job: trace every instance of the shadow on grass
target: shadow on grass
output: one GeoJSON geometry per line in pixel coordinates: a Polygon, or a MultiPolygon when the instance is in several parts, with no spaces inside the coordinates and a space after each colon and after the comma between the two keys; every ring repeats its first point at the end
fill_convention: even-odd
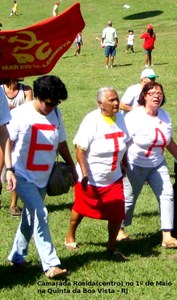
{"type": "MultiPolygon", "coordinates": [[[[113,256],[111,256],[104,250],[95,251],[94,246],[103,246],[106,250],[106,243],[93,242],[87,243],[88,242],[82,244],[89,247],[92,251],[81,252],[80,250],[76,251],[70,251],[68,256],[62,259],[62,266],[68,269],[71,273],[75,272],[90,263],[96,261],[96,262],[121,263],[129,263],[129,261],[124,262],[120,260],[113,256]]],[[[128,258],[133,254],[137,255],[141,257],[157,257],[162,253],[154,249],[159,243],[161,239],[161,232],[157,232],[155,233],[148,233],[146,234],[138,233],[135,235],[135,239],[128,242],[117,242],[118,249],[128,258]]],[[[5,288],[11,288],[17,285],[27,286],[36,284],[37,281],[41,276],[42,271],[40,265],[34,266],[29,266],[20,272],[14,271],[13,267],[7,266],[0,266],[0,283],[1,281],[0,289],[5,288]]]]}
{"type": "Polygon", "coordinates": [[[57,203],[55,204],[47,204],[47,208],[48,212],[53,213],[51,212],[58,211],[63,211],[67,209],[71,209],[72,208],[72,204],[70,203],[60,203],[62,204],[57,203]]]}
{"type": "Polygon", "coordinates": [[[36,284],[36,281],[39,277],[40,279],[41,273],[42,271],[40,266],[29,266],[26,268],[22,270],[15,270],[14,267],[8,266],[0,266],[0,289],[6,288],[10,288],[10,290],[13,286],[20,285],[26,286],[28,285],[32,285],[36,284]]]}
{"type": "Polygon", "coordinates": [[[127,63],[125,64],[114,64],[114,68],[119,67],[128,67],[132,65],[132,63],[127,63]]]}
{"type": "Polygon", "coordinates": [[[164,62],[160,63],[155,63],[155,66],[167,65],[169,63],[166,62],[162,63],[164,62]]]}
{"type": "Polygon", "coordinates": [[[130,241],[126,242],[118,242],[118,246],[121,251],[126,255],[128,256],[132,254],[136,254],[140,256],[141,257],[145,257],[158,256],[162,253],[159,251],[154,249],[161,244],[162,236],[161,231],[159,231],[155,233],[148,232],[150,233],[137,233],[136,232],[134,240],[133,237],[130,241]]]}
{"type": "MultiPolygon", "coordinates": [[[[161,240],[161,232],[157,232],[155,233],[151,233],[145,234],[137,233],[135,239],[128,242],[117,242],[117,247],[125,256],[129,258],[133,254],[137,255],[141,257],[157,257],[162,253],[159,251],[153,249],[158,246],[161,240]]],[[[94,252],[88,251],[81,254],[79,250],[77,251],[72,251],[73,255],[62,259],[62,264],[72,272],[76,271],[92,261],[113,261],[119,263],[123,262],[115,258],[108,255],[106,251],[92,251],[94,252]]],[[[106,250],[106,243],[92,242],[85,242],[82,244],[91,248],[94,246],[103,246],[106,250]]]]}
{"type": "Polygon", "coordinates": [[[160,215],[158,211],[155,211],[151,212],[147,212],[135,213],[133,216],[133,218],[145,217],[149,217],[158,216],[160,215]]]}
{"type": "MultiPolygon", "coordinates": [[[[127,263],[127,261],[122,261],[114,256],[109,255],[107,252],[108,251],[104,250],[102,251],[90,251],[79,253],[79,251],[72,251],[73,255],[66,257],[62,259],[62,265],[68,269],[71,273],[76,271],[84,267],[88,264],[95,261],[99,263],[100,262],[110,262],[123,263],[127,263]]],[[[105,247],[105,250],[107,246],[103,244],[105,247]]],[[[94,244],[90,243],[90,246],[94,244]]],[[[95,244],[93,245],[97,245],[99,244],[95,244]]]]}
{"type": "MultiPolygon", "coordinates": [[[[66,55],[60,58],[61,59],[65,59],[72,58],[79,59],[80,57],[84,57],[93,56],[93,54],[88,55],[86,54],[80,54],[80,56],[76,56],[75,54],[71,55],[66,55]]],[[[75,51],[74,49],[73,53],[75,51]]]]}
{"type": "Polygon", "coordinates": [[[129,15],[123,18],[125,20],[134,20],[145,19],[155,17],[160,15],[163,14],[163,11],[159,10],[155,10],[151,11],[147,11],[141,12],[135,14],[129,15]]]}
{"type": "MultiPolygon", "coordinates": [[[[162,253],[153,249],[160,245],[161,241],[161,231],[154,233],[147,233],[145,234],[141,233],[137,233],[136,232],[134,240],[133,238],[129,241],[121,242],[117,242],[117,246],[119,250],[123,252],[123,254],[127,256],[128,257],[133,254],[136,254],[142,257],[146,257],[157,256],[162,253]]],[[[90,245],[101,246],[105,246],[106,249],[106,243],[97,243],[91,242],[90,245]]]]}

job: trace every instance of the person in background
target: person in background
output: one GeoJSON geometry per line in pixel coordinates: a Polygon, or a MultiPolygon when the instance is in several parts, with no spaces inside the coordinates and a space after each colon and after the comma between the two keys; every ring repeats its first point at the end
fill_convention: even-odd
{"type": "Polygon", "coordinates": [[[58,1],[54,3],[53,9],[53,13],[52,14],[54,17],[58,15],[58,13],[60,2],[58,1]]]}
{"type": "Polygon", "coordinates": [[[21,221],[17,230],[12,249],[8,257],[11,265],[19,269],[24,267],[26,263],[25,258],[27,254],[30,240],[33,236],[36,247],[41,260],[43,271],[48,278],[52,278],[67,275],[67,270],[60,268],[60,261],[56,253],[56,251],[52,242],[48,224],[48,213],[44,201],[47,183],[58,152],[66,163],[71,166],[75,182],[77,181],[77,174],[75,170],[75,166],[67,145],[65,132],[61,112],[57,107],[60,102],[67,99],[68,95],[67,90],[63,82],[57,77],[53,75],[46,75],[36,79],[33,84],[34,100],[21,105],[11,111],[12,119],[9,123],[8,128],[11,140],[13,144],[12,151],[12,163],[15,168],[15,172],[17,180],[16,192],[24,204],[22,212],[21,221]]]}
{"type": "Polygon", "coordinates": [[[127,41],[126,49],[125,54],[129,54],[128,53],[129,48],[133,54],[134,52],[134,31],[133,30],[129,30],[128,32],[128,36],[126,37],[127,41]]]}
{"type": "Polygon", "coordinates": [[[10,16],[14,16],[15,15],[16,16],[17,15],[17,11],[18,7],[17,1],[13,1],[13,6],[11,11],[10,16]]]}
{"type": "MultiPolygon", "coordinates": [[[[1,97],[2,93],[5,95],[10,110],[26,102],[33,100],[33,95],[32,88],[29,86],[21,83],[24,79],[22,78],[18,78],[20,79],[6,79],[2,81],[2,86],[1,84],[2,89],[0,91],[0,95],[1,97]]],[[[13,216],[20,216],[21,214],[20,210],[17,204],[18,197],[15,191],[11,191],[11,203],[9,209],[10,214],[13,216]]],[[[2,194],[2,189],[3,175],[3,173],[1,177],[0,188],[0,194],[2,194]]]]}
{"type": "MultiPolygon", "coordinates": [[[[10,112],[8,107],[7,102],[4,96],[1,96],[0,99],[0,175],[5,161],[6,172],[7,190],[10,191],[14,190],[16,186],[16,179],[14,175],[14,169],[12,168],[11,155],[11,151],[9,135],[6,125],[10,120],[11,118],[10,112]]],[[[1,201],[1,197],[0,200],[0,209],[2,206],[1,201]]],[[[0,89],[1,91],[1,86],[0,89]]]]}
{"type": "Polygon", "coordinates": [[[104,45],[105,61],[105,66],[108,70],[109,67],[112,68],[114,63],[114,59],[116,55],[116,49],[118,45],[118,37],[115,28],[112,27],[112,21],[108,21],[107,26],[103,31],[102,34],[102,44],[104,45]]]}
{"type": "Polygon", "coordinates": [[[153,28],[152,24],[149,24],[147,27],[147,32],[145,33],[142,32],[141,36],[139,37],[142,39],[144,39],[143,48],[144,48],[145,60],[145,67],[153,66],[152,63],[152,52],[154,48],[154,44],[156,39],[156,35],[153,28]]]}
{"type": "Polygon", "coordinates": [[[97,91],[97,98],[98,108],[87,115],[82,122],[74,139],[76,150],[77,165],[76,168],[79,176],[79,180],[75,187],[75,199],[71,214],[69,228],[65,238],[65,246],[71,250],[78,250],[75,234],[77,228],[84,216],[96,219],[108,220],[108,238],[107,251],[109,255],[125,260],[126,258],[116,248],[116,238],[121,222],[124,218],[124,199],[122,181],[122,169],[124,161],[124,155],[126,151],[126,144],[128,137],[123,117],[119,112],[119,100],[118,95],[114,88],[110,87],[103,87],[97,91]]]}
{"type": "Polygon", "coordinates": [[[124,229],[125,226],[129,226],[132,222],[133,214],[136,202],[146,181],[154,193],[159,204],[162,235],[162,246],[166,248],[177,248],[177,239],[172,237],[174,210],[173,189],[166,161],[165,160],[164,153],[165,147],[177,159],[177,147],[172,138],[172,126],[169,114],[163,109],[161,107],[165,102],[165,95],[162,85],[156,82],[149,82],[143,87],[138,102],[140,106],[128,113],[125,117],[125,121],[130,138],[127,151],[127,175],[124,179],[124,184],[125,206],[126,217],[121,226],[117,239],[119,241],[125,240],[129,238],[124,229]]]}
{"type": "Polygon", "coordinates": [[[82,33],[80,33],[82,32],[78,33],[76,37],[74,42],[75,44],[76,50],[74,55],[77,56],[79,56],[81,52],[81,48],[83,44],[82,33]]]}
{"type": "Polygon", "coordinates": [[[146,83],[151,81],[155,81],[158,76],[158,75],[155,74],[154,70],[153,70],[149,68],[142,71],[140,78],[141,79],[140,83],[129,86],[126,90],[121,98],[120,103],[120,108],[122,111],[122,112],[124,115],[131,110],[139,105],[138,102],[139,96],[143,88],[146,83]]]}

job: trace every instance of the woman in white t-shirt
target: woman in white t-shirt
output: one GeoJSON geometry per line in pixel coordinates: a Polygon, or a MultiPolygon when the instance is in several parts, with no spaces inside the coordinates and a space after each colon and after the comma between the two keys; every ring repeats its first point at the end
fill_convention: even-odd
{"type": "Polygon", "coordinates": [[[77,250],[78,248],[75,238],[75,232],[83,216],[98,219],[108,220],[108,242],[107,249],[109,254],[117,256],[119,258],[126,259],[121,253],[116,250],[116,237],[121,223],[124,218],[124,201],[121,164],[123,160],[126,149],[126,143],[128,140],[127,132],[123,116],[118,112],[119,108],[119,99],[116,91],[110,87],[104,87],[99,90],[97,94],[97,100],[99,108],[91,112],[84,118],[74,139],[74,143],[76,147],[76,157],[78,162],[76,168],[79,177],[79,181],[75,186],[75,201],[72,209],[70,221],[70,227],[65,239],[65,245],[68,249],[77,250]]]}
{"type": "Polygon", "coordinates": [[[128,162],[127,175],[124,179],[125,209],[126,217],[124,222],[123,222],[117,238],[118,241],[125,240],[129,238],[124,230],[124,226],[129,226],[132,222],[133,214],[136,202],[145,182],[147,182],[153,191],[159,203],[160,210],[162,237],[162,246],[169,248],[177,248],[177,240],[171,236],[171,232],[173,229],[174,207],[173,198],[173,190],[167,166],[164,155],[164,149],[167,148],[172,155],[177,159],[177,147],[172,138],[172,127],[170,118],[167,112],[161,108],[165,101],[165,97],[162,85],[155,82],[148,82],[143,88],[138,101],[140,106],[128,113],[125,117],[125,122],[131,139],[128,144],[127,157],[128,162]]]}
{"type": "Polygon", "coordinates": [[[43,201],[46,193],[46,187],[56,156],[57,150],[67,164],[71,165],[75,181],[77,178],[74,163],[70,154],[66,141],[66,136],[61,113],[57,106],[61,101],[67,99],[67,91],[65,85],[58,77],[50,75],[40,77],[34,81],[33,88],[35,100],[21,105],[11,111],[12,119],[8,126],[11,141],[13,142],[12,155],[12,163],[15,168],[15,172],[17,179],[17,185],[15,190],[25,205],[23,206],[21,221],[14,240],[13,246],[8,258],[12,265],[19,268],[23,267],[25,263],[25,258],[28,251],[28,245],[32,235],[42,263],[43,270],[48,278],[53,278],[59,276],[67,275],[67,270],[59,268],[60,262],[52,242],[48,224],[48,216],[47,209],[43,201]]]}

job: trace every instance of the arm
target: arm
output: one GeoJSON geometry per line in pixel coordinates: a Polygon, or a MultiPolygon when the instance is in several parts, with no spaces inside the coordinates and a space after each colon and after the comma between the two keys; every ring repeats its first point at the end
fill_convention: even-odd
{"type": "Polygon", "coordinates": [[[131,111],[132,109],[132,107],[131,106],[120,101],[119,108],[122,110],[127,111],[131,111]]]}
{"type": "Polygon", "coordinates": [[[166,148],[167,148],[167,149],[174,158],[177,159],[177,146],[172,137],[171,140],[169,144],[168,144],[166,148]]]}
{"type": "Polygon", "coordinates": [[[115,41],[115,45],[117,48],[118,44],[118,38],[116,36],[115,41]]]}
{"type": "MultiPolygon", "coordinates": [[[[11,147],[9,135],[7,129],[5,125],[1,126],[0,127],[0,135],[1,139],[0,140],[0,144],[2,151],[4,155],[4,157],[6,168],[12,168],[11,157],[11,147]]],[[[16,186],[16,179],[12,171],[7,171],[6,174],[7,185],[7,189],[10,191],[14,190],[16,186]]]]}
{"type": "Polygon", "coordinates": [[[83,149],[79,148],[81,147],[76,146],[76,158],[80,166],[82,174],[82,179],[81,183],[84,190],[85,189],[87,188],[87,184],[89,180],[87,171],[86,162],[85,152],[86,153],[83,149]]]}
{"type": "Polygon", "coordinates": [[[142,39],[147,37],[147,32],[143,33],[143,31],[140,36],[141,40],[142,39]]]}
{"type": "Polygon", "coordinates": [[[24,85],[24,91],[25,97],[25,101],[28,102],[33,100],[33,94],[32,90],[30,86],[24,85]]]}
{"type": "Polygon", "coordinates": [[[82,174],[83,177],[87,177],[88,173],[87,174],[86,160],[85,155],[85,151],[77,146],[76,147],[76,158],[80,166],[82,174]]]}

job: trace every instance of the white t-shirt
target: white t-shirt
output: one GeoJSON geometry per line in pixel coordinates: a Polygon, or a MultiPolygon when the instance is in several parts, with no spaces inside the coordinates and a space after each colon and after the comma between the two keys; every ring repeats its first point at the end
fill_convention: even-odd
{"type": "Polygon", "coordinates": [[[54,110],[46,116],[41,114],[35,109],[33,104],[35,100],[21,105],[11,111],[12,119],[8,126],[8,130],[10,135],[10,139],[14,142],[14,146],[12,150],[12,163],[15,168],[16,174],[23,177],[29,182],[33,183],[39,187],[45,187],[47,183],[54,161],[56,157],[56,151],[58,147],[58,144],[66,140],[66,136],[63,124],[61,113],[58,108],[58,118],[54,110]]]}
{"type": "MultiPolygon", "coordinates": [[[[141,84],[136,84],[132,85],[126,89],[126,90],[121,98],[121,102],[130,106],[133,108],[138,105],[138,102],[137,102],[139,98],[139,96],[142,90],[142,88],[141,84]]],[[[126,114],[126,111],[123,111],[123,114],[126,114]]]]}
{"type": "Polygon", "coordinates": [[[6,93],[5,89],[3,85],[1,85],[3,91],[9,105],[18,106],[24,103],[25,101],[25,94],[23,89],[23,85],[19,83],[19,88],[18,92],[16,96],[12,98],[9,98],[7,94],[6,93]]]}
{"type": "Polygon", "coordinates": [[[115,38],[117,38],[117,34],[115,29],[113,27],[109,27],[109,26],[107,27],[103,30],[102,37],[104,40],[104,44],[105,48],[107,46],[115,46],[115,38]]]}
{"type": "Polygon", "coordinates": [[[147,114],[144,109],[144,105],[136,108],[130,112],[125,116],[125,121],[129,135],[130,135],[131,139],[128,144],[128,161],[132,164],[143,167],[155,167],[159,165],[164,159],[164,149],[169,143],[171,139],[172,135],[172,127],[170,117],[168,113],[163,109],[159,108],[157,117],[153,117],[147,114]]]}
{"type": "MultiPolygon", "coordinates": [[[[123,116],[119,113],[116,114],[116,123],[109,124],[103,117],[100,110],[101,109],[97,109],[87,115],[84,119],[81,124],[74,140],[74,144],[79,146],[86,151],[86,161],[88,173],[89,181],[90,185],[101,186],[106,186],[114,182],[119,179],[122,175],[120,166],[120,162],[126,150],[126,142],[129,140],[123,116]]],[[[82,175],[80,167],[78,163],[76,167],[79,177],[79,181],[83,180],[82,179],[82,175]]]]}
{"type": "Polygon", "coordinates": [[[9,122],[11,118],[10,111],[8,107],[7,101],[1,86],[0,87],[0,126],[5,124],[9,122]]]}
{"type": "Polygon", "coordinates": [[[134,43],[134,34],[130,34],[128,35],[127,44],[129,45],[133,45],[134,43]]]}

